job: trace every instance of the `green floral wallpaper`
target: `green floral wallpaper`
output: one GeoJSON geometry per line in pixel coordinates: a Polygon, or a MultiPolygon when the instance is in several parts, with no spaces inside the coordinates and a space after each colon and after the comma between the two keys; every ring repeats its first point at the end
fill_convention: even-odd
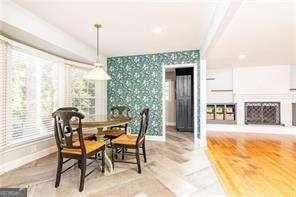
{"type": "MultiPolygon", "coordinates": [[[[162,66],[167,65],[195,63],[197,64],[199,78],[199,61],[200,59],[198,50],[191,50],[189,51],[185,51],[164,53],[117,57],[111,57],[107,59],[108,72],[112,78],[108,83],[107,93],[108,97],[108,112],[110,112],[110,107],[118,105],[126,105],[131,107],[131,115],[134,119],[130,126],[132,133],[138,133],[140,126],[140,111],[145,107],[150,108],[150,115],[148,131],[147,135],[162,136],[162,66]]],[[[199,98],[199,94],[198,92],[197,98],[199,98]]],[[[198,86],[200,84],[194,84],[198,86]]]]}

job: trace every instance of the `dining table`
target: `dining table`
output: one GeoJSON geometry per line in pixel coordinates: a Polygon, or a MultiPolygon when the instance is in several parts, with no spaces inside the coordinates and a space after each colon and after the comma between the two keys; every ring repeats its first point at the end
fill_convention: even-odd
{"type": "Polygon", "coordinates": [[[111,115],[112,116],[96,116],[89,119],[82,120],[82,127],[84,132],[94,132],[94,128],[95,129],[96,139],[97,141],[101,140],[106,142],[106,149],[104,157],[105,159],[105,164],[109,172],[109,173],[113,173],[114,171],[113,165],[111,159],[110,160],[112,151],[110,147],[109,146],[111,142],[110,141],[110,140],[104,137],[104,130],[109,128],[128,124],[132,121],[131,117],[111,115]]]}

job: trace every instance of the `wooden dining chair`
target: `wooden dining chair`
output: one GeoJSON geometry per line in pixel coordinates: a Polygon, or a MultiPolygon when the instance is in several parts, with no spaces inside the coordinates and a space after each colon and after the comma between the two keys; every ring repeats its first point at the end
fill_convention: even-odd
{"type": "MultiPolygon", "coordinates": [[[[80,184],[79,191],[83,191],[84,187],[84,181],[87,176],[93,172],[96,168],[92,170],[86,174],[86,166],[88,166],[94,162],[99,160],[97,157],[98,153],[101,153],[101,155],[104,155],[105,149],[105,141],[95,141],[87,140],[83,139],[82,130],[82,124],[81,120],[85,117],[83,114],[77,111],[69,110],[58,110],[51,115],[54,119],[54,134],[58,151],[58,163],[56,177],[55,187],[59,187],[61,176],[61,174],[65,172],[77,164],[81,171],[80,180],[80,184]],[[74,164],[63,170],[63,164],[73,159],[78,160],[74,164]],[[76,128],[72,127],[71,122],[74,118],[78,122],[78,126],[76,128]],[[75,141],[73,136],[77,133],[78,137],[78,141],[75,141]],[[87,159],[93,159],[88,165],[86,162],[87,159]]],[[[104,161],[104,157],[102,157],[102,172],[104,172],[104,167],[105,163],[104,161]]]]}
{"type": "MultiPolygon", "coordinates": [[[[83,133],[83,138],[86,140],[96,140],[96,135],[93,133],[83,133]]],[[[78,112],[79,110],[78,108],[74,107],[63,107],[59,108],[55,111],[74,111],[78,112]]],[[[74,141],[78,141],[78,135],[76,134],[74,134],[73,139],[74,141]]]]}
{"type": "MultiPolygon", "coordinates": [[[[111,139],[111,140],[116,138],[123,134],[126,134],[127,130],[128,124],[124,124],[126,125],[121,125],[112,127],[104,132],[106,138],[111,139]]],[[[113,117],[119,117],[117,118],[124,117],[129,117],[130,108],[126,106],[116,106],[111,108],[111,113],[113,117]]]]}
{"type": "Polygon", "coordinates": [[[149,118],[149,110],[150,109],[146,108],[140,113],[141,117],[141,121],[140,130],[137,136],[124,134],[115,139],[114,138],[111,142],[112,154],[112,158],[113,168],[115,162],[121,162],[128,163],[137,164],[138,172],[139,173],[141,173],[140,156],[141,155],[143,155],[145,164],[147,160],[146,157],[145,136],[147,131],[149,118]],[[136,163],[122,160],[116,160],[115,155],[117,155],[118,154],[135,155],[136,157],[136,163]],[[121,152],[121,153],[117,152],[118,148],[123,149],[131,149],[135,150],[135,152],[131,152],[125,151],[121,152]],[[142,153],[140,153],[140,148],[142,148],[142,153]]]}

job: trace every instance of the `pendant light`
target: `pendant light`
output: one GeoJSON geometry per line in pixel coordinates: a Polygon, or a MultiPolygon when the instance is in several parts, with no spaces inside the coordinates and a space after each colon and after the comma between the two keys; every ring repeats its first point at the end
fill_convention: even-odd
{"type": "Polygon", "coordinates": [[[84,79],[95,80],[108,80],[112,78],[101,68],[102,66],[102,65],[100,61],[99,54],[99,28],[103,27],[102,26],[101,24],[96,24],[94,25],[97,30],[97,59],[94,64],[95,68],[94,68],[83,77],[84,79]]]}

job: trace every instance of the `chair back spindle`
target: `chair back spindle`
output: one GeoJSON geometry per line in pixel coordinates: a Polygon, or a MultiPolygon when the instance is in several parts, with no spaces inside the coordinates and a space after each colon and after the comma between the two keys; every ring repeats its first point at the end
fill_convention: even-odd
{"type": "Polygon", "coordinates": [[[147,132],[149,117],[149,110],[150,109],[146,108],[142,110],[141,115],[141,122],[140,129],[137,139],[137,145],[144,137],[145,139],[146,132],[147,132]]]}
{"type": "Polygon", "coordinates": [[[113,116],[118,116],[129,117],[130,108],[126,106],[115,106],[111,108],[112,117],[113,116]]]}
{"type": "MultiPolygon", "coordinates": [[[[62,108],[58,108],[56,111],[56,112],[59,111],[79,111],[79,109],[75,107],[60,107],[62,108]]],[[[61,124],[59,124],[57,129],[59,130],[57,131],[61,131],[63,129],[59,126],[61,126],[61,124]]],[[[63,132],[59,132],[59,134],[63,139],[64,137],[63,132]]]]}
{"type": "Polygon", "coordinates": [[[69,110],[58,110],[51,115],[54,119],[54,131],[57,146],[59,151],[60,151],[64,148],[79,149],[81,149],[82,154],[85,154],[85,147],[82,134],[82,125],[81,121],[84,117],[85,116],[81,113],[77,111],[69,110]],[[73,135],[77,132],[80,144],[79,146],[77,145],[73,145],[73,135]],[[78,121],[78,125],[77,128],[73,128],[70,122],[74,120],[78,121]]]}

